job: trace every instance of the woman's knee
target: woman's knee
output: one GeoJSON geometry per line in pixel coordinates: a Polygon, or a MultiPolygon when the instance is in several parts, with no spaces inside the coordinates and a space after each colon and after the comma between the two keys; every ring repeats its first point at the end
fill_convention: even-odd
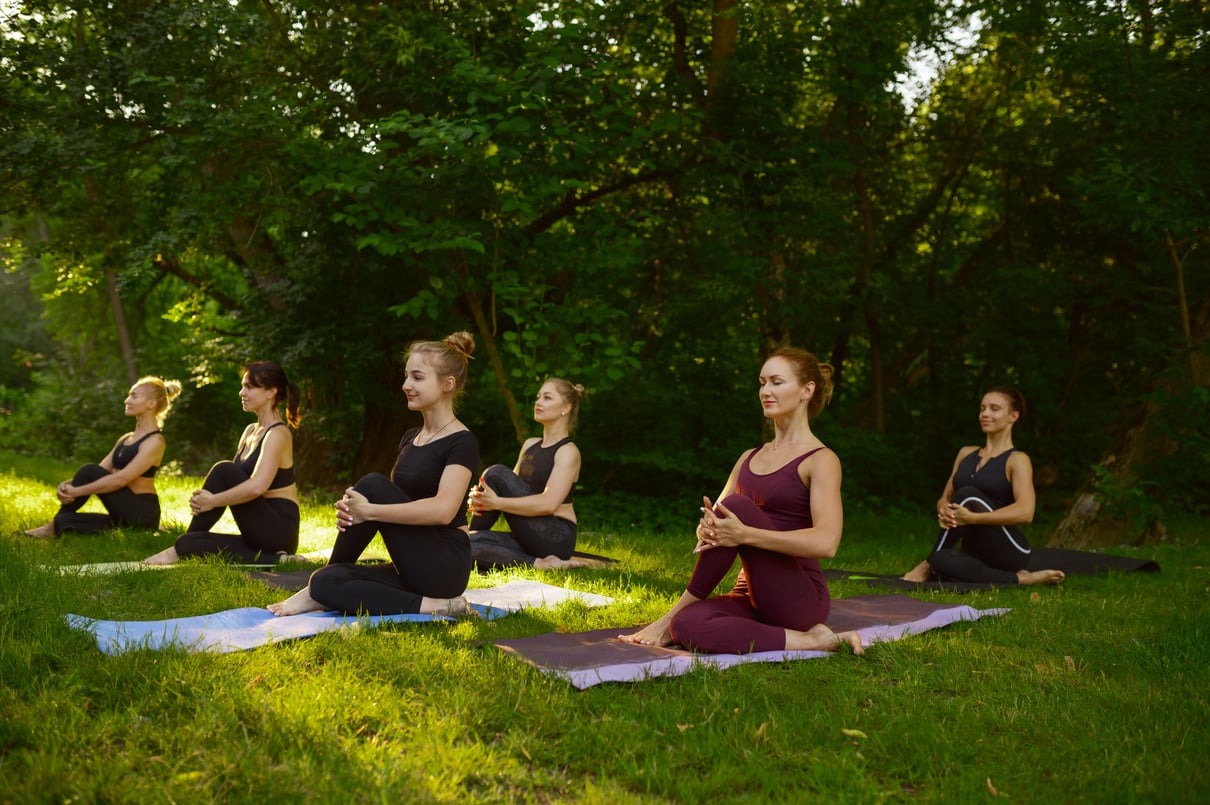
{"type": "Polygon", "coordinates": [[[515,474],[511,468],[500,464],[489,466],[480,477],[483,482],[499,495],[510,497],[519,497],[529,495],[531,491],[526,483],[515,474]]]}
{"type": "Polygon", "coordinates": [[[409,498],[390,478],[381,473],[371,473],[364,476],[354,484],[354,490],[372,502],[392,503],[397,502],[407,502],[409,498]]]}
{"type": "Polygon", "coordinates": [[[81,486],[95,481],[109,475],[110,471],[98,464],[86,464],[79,468],[73,477],[72,485],[77,486],[81,486]]]}
{"type": "Polygon", "coordinates": [[[729,511],[746,525],[763,528],[769,527],[768,517],[755,501],[745,495],[734,494],[717,503],[729,511]]]}
{"type": "Polygon", "coordinates": [[[983,512],[989,512],[995,509],[986,499],[982,491],[972,486],[959,488],[950,499],[970,511],[983,512]]]}
{"type": "Polygon", "coordinates": [[[216,463],[209,470],[203,483],[203,489],[211,492],[224,491],[248,480],[249,475],[236,464],[228,459],[216,463]]]}

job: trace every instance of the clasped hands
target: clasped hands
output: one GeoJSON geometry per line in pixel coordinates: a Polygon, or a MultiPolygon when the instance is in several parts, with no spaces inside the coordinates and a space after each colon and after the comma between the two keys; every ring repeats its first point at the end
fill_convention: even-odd
{"type": "Polygon", "coordinates": [[[938,512],[938,521],[942,528],[949,529],[964,525],[968,525],[974,522],[972,518],[972,512],[960,505],[951,502],[943,505],[938,512]]]}
{"type": "Polygon", "coordinates": [[[487,511],[493,511],[499,509],[499,497],[492,488],[481,479],[470,491],[467,498],[467,504],[468,510],[472,515],[481,514],[487,511]]]}
{"type": "Polygon", "coordinates": [[[57,487],[56,492],[59,502],[64,505],[70,504],[75,501],[76,495],[70,481],[64,481],[57,487]]]}
{"type": "Polygon", "coordinates": [[[338,530],[343,531],[352,526],[368,520],[364,507],[368,504],[368,499],[352,487],[346,489],[343,497],[334,504],[336,511],[338,530]]]}
{"type": "Polygon", "coordinates": [[[697,543],[692,553],[699,553],[717,547],[731,547],[743,544],[743,533],[745,527],[736,516],[720,503],[713,505],[708,497],[703,496],[702,516],[696,529],[697,543]]]}
{"type": "Polygon", "coordinates": [[[214,508],[212,501],[213,493],[204,489],[200,489],[193,492],[190,498],[190,506],[191,514],[195,516],[214,508]]]}

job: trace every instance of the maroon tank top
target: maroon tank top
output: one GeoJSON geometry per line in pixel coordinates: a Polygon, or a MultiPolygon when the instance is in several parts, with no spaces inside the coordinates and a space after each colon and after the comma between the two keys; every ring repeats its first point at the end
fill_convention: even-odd
{"type": "Polygon", "coordinates": [[[737,481],[736,492],[750,498],[767,514],[778,530],[787,531],[812,527],[809,488],[804,485],[798,475],[798,468],[805,459],[824,448],[820,447],[807,452],[771,473],[762,475],[753,472],[750,466],[751,457],[758,451],[752,451],[743,463],[737,481]]]}

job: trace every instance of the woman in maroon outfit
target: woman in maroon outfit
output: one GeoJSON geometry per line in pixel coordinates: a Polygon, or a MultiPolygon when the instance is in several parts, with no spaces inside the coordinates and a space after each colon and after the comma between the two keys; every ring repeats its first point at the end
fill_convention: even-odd
{"type": "Polygon", "coordinates": [[[818,559],[834,556],[842,535],[841,467],[837,456],[812,433],[809,419],[820,412],[832,394],[832,368],[804,350],[787,347],[773,352],[760,372],[760,397],[765,416],[773,421],[775,435],[770,442],[745,452],[738,460],[715,505],[707,497],[696,533],[698,560],[684,594],[663,617],[635,634],[620,637],[625,642],[659,646],[677,644],[706,653],[740,653],[787,650],[834,650],[847,643],[858,654],[863,652],[859,636],[853,632],[834,633],[823,623],[830,609],[830,598],[818,559]],[[729,571],[738,555],[743,568],[731,593],[708,598],[729,571]]]}

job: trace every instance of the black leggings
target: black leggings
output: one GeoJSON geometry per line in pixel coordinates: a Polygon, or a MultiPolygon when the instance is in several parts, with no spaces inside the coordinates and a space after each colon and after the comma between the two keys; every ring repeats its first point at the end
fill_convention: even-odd
{"type": "MultiPolygon", "coordinates": [[[[928,559],[931,571],[943,580],[1011,585],[1018,583],[1017,571],[1028,569],[1031,551],[1028,541],[1017,526],[987,525],[966,525],[941,531],[937,546],[928,559]],[[957,547],[960,540],[961,550],[957,547]]],[[[977,488],[967,486],[955,492],[952,501],[973,512],[989,512],[995,510],[977,488]]]]}
{"type": "MultiPolygon", "coordinates": [[[[470,550],[466,533],[453,525],[410,525],[379,521],[364,521],[338,533],[328,564],[311,575],[309,584],[310,596],[326,608],[348,614],[388,615],[419,612],[423,598],[453,598],[465,592],[471,569],[470,550]],[[380,565],[359,565],[355,564],[373,538],[380,532],[392,563],[380,565]]],[[[384,474],[372,473],[359,480],[354,488],[371,502],[381,504],[407,503],[411,499],[384,474]]]]}
{"type": "MultiPolygon", "coordinates": [[[[61,506],[53,521],[54,530],[57,535],[69,530],[84,533],[94,533],[121,526],[151,529],[158,528],[160,517],[160,506],[158,494],[135,494],[128,486],[114,491],[97,495],[108,513],[79,513],[79,509],[88,501],[91,496],[83,496],[70,503],[61,506]]],[[[82,486],[112,474],[99,464],[86,464],[77,471],[71,482],[73,486],[82,486]]]]}
{"type": "MultiPolygon", "coordinates": [[[[556,516],[524,516],[493,511],[475,515],[470,522],[471,555],[481,570],[491,567],[503,567],[519,565],[533,565],[536,558],[552,555],[568,560],[575,548],[577,533],[576,523],[556,516]],[[511,531],[491,531],[501,514],[505,517],[511,531]]],[[[534,494],[533,490],[507,466],[497,464],[489,467],[481,478],[500,497],[522,497],[534,494]]]]}
{"type": "MultiPolygon", "coordinates": [[[[300,516],[298,504],[289,499],[259,497],[230,507],[240,533],[233,535],[210,532],[224,514],[225,507],[214,508],[193,517],[187,532],[176,539],[175,548],[179,558],[219,554],[239,562],[252,563],[260,561],[262,556],[282,553],[291,554],[297,551],[299,535],[300,516]]],[[[220,461],[210,469],[202,488],[214,494],[228,490],[248,480],[248,474],[232,461],[220,461]]]]}

